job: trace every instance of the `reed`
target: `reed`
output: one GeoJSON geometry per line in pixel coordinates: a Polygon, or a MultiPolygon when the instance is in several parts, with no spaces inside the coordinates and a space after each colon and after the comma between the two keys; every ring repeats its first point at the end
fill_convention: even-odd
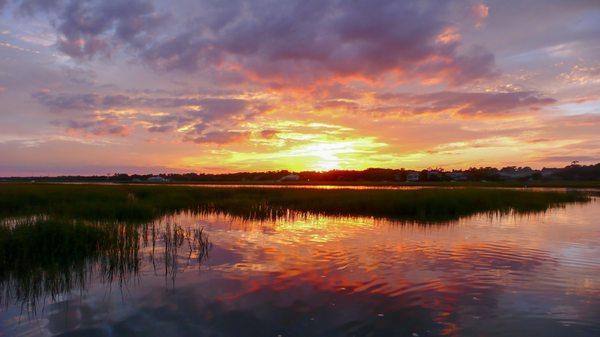
{"type": "Polygon", "coordinates": [[[155,272],[174,279],[182,256],[190,259],[193,255],[198,261],[198,266],[206,257],[210,248],[207,235],[199,228],[183,228],[176,224],[161,226],[155,224],[138,226],[129,224],[73,221],[62,219],[29,219],[13,223],[0,224],[0,302],[5,304],[20,303],[34,313],[39,299],[48,297],[55,301],[56,296],[75,290],[82,292],[86,290],[86,286],[94,279],[104,283],[116,283],[120,286],[126,283],[139,272],[143,259],[154,260],[155,272]],[[148,253],[144,253],[144,248],[149,246],[156,247],[148,253]]]}
{"type": "Polygon", "coordinates": [[[326,190],[305,188],[299,189],[245,187],[241,188],[158,185],[147,186],[133,185],[78,185],[56,184],[2,184],[0,188],[0,217],[42,215],[66,217],[74,219],[99,220],[113,220],[143,223],[159,217],[181,211],[202,212],[216,212],[249,219],[275,219],[293,212],[340,216],[369,216],[430,222],[451,220],[481,212],[512,212],[523,213],[544,211],[550,208],[574,202],[587,202],[590,196],[579,192],[543,191],[479,188],[457,188],[453,189],[431,188],[412,190],[360,190],[346,189],[326,190]]]}

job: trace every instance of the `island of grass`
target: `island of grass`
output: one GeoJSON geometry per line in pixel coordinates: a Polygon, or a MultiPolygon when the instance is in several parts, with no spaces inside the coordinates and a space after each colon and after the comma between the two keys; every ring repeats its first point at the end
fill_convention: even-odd
{"type": "Polygon", "coordinates": [[[111,185],[89,184],[1,184],[0,189],[0,218],[36,215],[57,216],[75,219],[112,220],[139,222],[149,221],[164,215],[185,211],[204,213],[215,212],[243,218],[260,220],[275,219],[292,213],[338,216],[368,216],[393,219],[429,222],[454,220],[464,216],[485,212],[501,213],[512,212],[523,213],[544,211],[550,208],[574,202],[586,202],[590,197],[581,192],[478,188],[474,187],[453,189],[443,188],[431,188],[404,190],[372,189],[368,190],[342,189],[327,190],[306,188],[208,187],[165,185],[111,185]]]}

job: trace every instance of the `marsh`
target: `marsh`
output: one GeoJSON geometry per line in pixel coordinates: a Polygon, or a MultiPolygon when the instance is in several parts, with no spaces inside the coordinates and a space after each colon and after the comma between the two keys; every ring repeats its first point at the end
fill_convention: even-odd
{"type": "Polygon", "coordinates": [[[593,336],[599,333],[600,299],[599,198],[582,191],[466,188],[442,188],[382,190],[296,188],[292,189],[220,187],[40,184],[0,184],[0,286],[1,292],[0,329],[7,336],[42,335],[88,336],[349,336],[480,336],[550,335],[565,336],[593,336]]]}

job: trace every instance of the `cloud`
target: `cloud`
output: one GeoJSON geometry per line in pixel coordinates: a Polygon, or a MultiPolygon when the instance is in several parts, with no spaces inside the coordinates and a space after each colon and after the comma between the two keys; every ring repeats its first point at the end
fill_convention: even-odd
{"type": "Polygon", "coordinates": [[[40,91],[32,94],[33,97],[41,104],[47,107],[50,111],[60,113],[58,112],[77,110],[94,110],[102,107],[101,95],[89,93],[83,94],[67,94],[53,95],[45,91],[40,91]]]}
{"type": "Polygon", "coordinates": [[[476,25],[479,29],[483,24],[484,20],[488,17],[489,13],[489,6],[488,6],[482,2],[483,3],[478,3],[471,6],[471,13],[476,21],[476,25]]]}
{"type": "Polygon", "coordinates": [[[59,5],[65,1],[59,0],[22,0],[19,5],[19,10],[21,14],[33,15],[39,12],[49,12],[58,8],[59,5]]]}
{"type": "Polygon", "coordinates": [[[53,124],[58,126],[62,126],[69,130],[76,131],[80,131],[87,134],[91,134],[99,136],[109,135],[112,136],[127,136],[129,133],[129,129],[126,125],[122,125],[117,119],[111,118],[101,118],[99,119],[73,120],[71,119],[64,121],[54,121],[53,124]]]}
{"type": "Polygon", "coordinates": [[[109,94],[105,95],[94,93],[62,93],[54,94],[47,91],[38,91],[32,95],[39,103],[47,107],[52,111],[57,112],[80,110],[117,109],[132,107],[161,108],[180,108],[188,106],[200,106],[197,114],[206,119],[216,119],[221,116],[237,114],[242,112],[251,106],[247,100],[228,98],[218,98],[198,96],[167,96],[141,95],[109,94]]]}
{"type": "Polygon", "coordinates": [[[192,114],[200,116],[204,122],[208,122],[228,116],[236,115],[244,112],[248,106],[247,100],[237,99],[208,98],[197,101],[201,107],[201,110],[189,112],[192,114]]]}
{"type": "Polygon", "coordinates": [[[391,110],[398,109],[414,113],[436,113],[450,111],[454,111],[458,114],[463,115],[498,114],[503,114],[516,111],[529,110],[537,110],[544,106],[558,102],[555,99],[543,96],[536,92],[532,91],[508,92],[458,92],[444,91],[426,94],[383,94],[377,95],[377,98],[383,101],[392,102],[399,104],[404,104],[400,107],[392,106],[391,110]]]}
{"type": "Polygon", "coordinates": [[[27,0],[20,2],[19,9],[21,14],[34,15],[39,12],[43,12],[50,16],[56,28],[58,35],[58,41],[57,46],[60,51],[74,58],[80,59],[93,57],[97,55],[110,55],[114,49],[123,46],[141,48],[153,38],[153,32],[164,22],[167,15],[158,13],[151,2],[143,0],[84,1],[76,0],[65,1],[55,0],[44,0],[40,1],[27,0]]]}
{"type": "Polygon", "coordinates": [[[448,17],[450,4],[425,1],[367,0],[345,1],[319,1],[289,0],[272,2],[267,0],[198,1],[189,11],[185,11],[187,4],[182,4],[182,16],[175,20],[168,20],[169,14],[147,0],[83,1],[46,1],[22,1],[21,12],[31,14],[42,11],[50,15],[58,34],[58,49],[69,56],[79,59],[91,58],[97,55],[110,55],[116,50],[127,49],[132,58],[141,59],[156,68],[166,70],[199,71],[211,69],[223,74],[232,70],[245,76],[246,80],[280,86],[301,86],[309,83],[358,79],[372,81],[391,74],[402,80],[414,78],[429,82],[447,82],[455,86],[495,75],[494,56],[482,47],[467,48],[461,44],[460,34],[454,34],[454,39],[439,39],[455,26],[448,17]]]}
{"type": "Polygon", "coordinates": [[[231,131],[213,131],[204,133],[199,136],[195,137],[191,136],[186,136],[187,138],[185,140],[200,144],[203,143],[207,143],[224,144],[236,142],[247,139],[249,135],[249,132],[231,131]]]}
{"type": "Polygon", "coordinates": [[[162,41],[158,41],[144,51],[144,58],[149,62],[166,69],[194,70],[201,66],[231,64],[248,73],[250,77],[292,85],[291,79],[302,83],[336,77],[373,79],[390,72],[403,75],[420,77],[424,79],[441,78],[453,84],[458,84],[493,75],[494,56],[480,48],[473,53],[462,54],[458,40],[440,44],[438,38],[451,24],[442,18],[447,9],[443,4],[423,2],[380,0],[376,1],[284,1],[274,2],[259,1],[203,2],[207,15],[197,17],[194,24],[188,30],[162,41]],[[213,13],[220,13],[213,18],[213,13]]]}
{"type": "Polygon", "coordinates": [[[247,134],[228,130],[237,128],[240,123],[251,120],[271,109],[269,105],[261,101],[225,97],[181,96],[126,95],[121,94],[71,93],[52,93],[48,91],[40,91],[33,94],[34,98],[51,112],[63,119],[54,121],[54,125],[65,127],[70,130],[77,130],[96,135],[128,135],[128,124],[141,124],[151,133],[162,133],[177,130],[183,134],[183,140],[199,143],[225,143],[243,139],[247,134]]]}
{"type": "Polygon", "coordinates": [[[269,129],[265,129],[267,130],[262,130],[260,133],[263,138],[270,139],[276,136],[278,132],[277,130],[269,129]]]}
{"type": "Polygon", "coordinates": [[[174,128],[173,127],[172,125],[154,125],[149,127],[146,129],[150,132],[153,132],[162,133],[170,131],[174,128]]]}

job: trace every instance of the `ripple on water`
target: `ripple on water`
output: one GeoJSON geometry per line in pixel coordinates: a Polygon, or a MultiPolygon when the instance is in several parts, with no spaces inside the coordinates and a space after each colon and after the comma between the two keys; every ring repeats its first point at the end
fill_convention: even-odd
{"type": "Polygon", "coordinates": [[[107,291],[107,286],[93,279],[81,298],[74,292],[60,299],[62,304],[40,313],[37,320],[18,323],[18,307],[11,306],[0,313],[2,332],[8,335],[39,335],[45,332],[63,333],[75,329],[103,334],[108,331],[120,336],[135,333],[139,335],[168,334],[193,335],[199,331],[208,335],[329,336],[357,335],[406,336],[454,335],[467,336],[510,336],[519,335],[600,336],[600,247],[600,235],[596,219],[600,218],[600,208],[598,202],[552,210],[540,215],[493,217],[482,215],[436,226],[409,225],[364,218],[305,217],[288,221],[265,222],[239,221],[211,215],[197,216],[188,214],[169,218],[169,222],[192,228],[204,227],[212,246],[205,261],[188,263],[190,254],[186,247],[174,252],[184,268],[179,267],[177,277],[166,281],[160,267],[169,260],[165,254],[141,261],[141,270],[150,272],[138,273],[136,282],[129,282],[122,293],[107,291]]]}

